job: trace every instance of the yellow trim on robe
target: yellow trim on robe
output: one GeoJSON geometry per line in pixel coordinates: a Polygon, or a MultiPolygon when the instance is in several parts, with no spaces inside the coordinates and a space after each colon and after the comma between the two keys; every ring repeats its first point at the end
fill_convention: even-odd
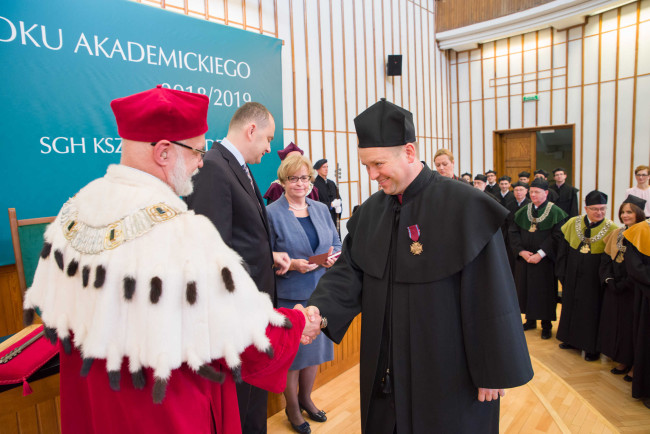
{"type": "MultiPolygon", "coordinates": [[[[581,243],[575,228],[575,220],[580,218],[580,230],[583,234],[585,228],[584,221],[584,216],[580,215],[569,219],[562,227],[562,231],[565,239],[570,245],[573,250],[578,249],[581,243]]],[[[590,244],[590,254],[600,254],[604,252],[605,248],[605,243],[603,238],[590,244]]],[[[604,225],[611,220],[604,219],[600,224],[591,230],[592,237],[594,236],[602,230],[604,225]]],[[[619,227],[612,222],[607,233],[604,238],[609,234],[610,233],[619,227]]]]}
{"type": "Polygon", "coordinates": [[[632,226],[625,231],[624,236],[628,241],[636,247],[639,252],[646,256],[650,256],[650,220],[647,220],[636,224],[632,226]]]}

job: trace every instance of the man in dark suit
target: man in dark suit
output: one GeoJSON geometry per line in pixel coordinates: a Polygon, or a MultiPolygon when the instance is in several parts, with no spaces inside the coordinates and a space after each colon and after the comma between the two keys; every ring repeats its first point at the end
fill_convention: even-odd
{"type": "Polygon", "coordinates": [[[327,179],[328,171],[328,163],[327,159],[321,159],[316,162],[313,167],[317,173],[316,179],[314,181],[314,185],[317,189],[318,193],[318,200],[327,206],[331,216],[332,220],[339,231],[339,222],[341,211],[341,204],[339,192],[336,184],[334,181],[327,179]]]}
{"type": "Polygon", "coordinates": [[[497,182],[497,175],[495,171],[491,169],[486,172],[487,181],[486,186],[484,191],[485,191],[497,197],[497,199],[500,190],[499,185],[497,182]]]}
{"type": "Polygon", "coordinates": [[[558,196],[556,203],[557,206],[567,213],[570,218],[578,215],[578,196],[577,194],[579,190],[566,182],[567,175],[565,169],[561,167],[557,167],[553,172],[555,183],[549,187],[549,191],[555,191],[558,196]]]}
{"type": "Polygon", "coordinates": [[[511,244],[511,240],[509,236],[508,229],[513,222],[515,213],[523,206],[527,205],[531,201],[528,196],[529,184],[519,181],[511,185],[513,188],[513,200],[509,201],[507,205],[504,206],[510,211],[502,228],[507,248],[508,258],[514,276],[514,269],[516,257],[512,252],[511,244]]]}
{"type": "Polygon", "coordinates": [[[510,191],[511,183],[511,177],[504,174],[499,180],[499,191],[496,195],[497,198],[504,207],[508,208],[508,204],[515,201],[514,194],[510,191]]]}
{"type": "MultiPolygon", "coordinates": [[[[546,181],[548,181],[548,177],[549,173],[543,169],[537,169],[534,173],[534,177],[536,178],[540,178],[546,181]]],[[[548,192],[548,200],[554,203],[557,203],[559,197],[557,192],[555,190],[549,189],[548,192]]]]}
{"type": "MultiPolygon", "coordinates": [[[[260,291],[268,293],[275,305],[276,296],[273,267],[278,268],[278,273],[283,274],[288,270],[290,259],[286,253],[272,252],[266,210],[259,190],[247,164],[258,164],[265,153],[269,152],[275,129],[274,116],[261,104],[252,102],[245,104],[236,111],[230,122],[226,138],[215,144],[205,155],[203,167],[194,178],[194,193],[186,198],[189,208],[209,218],[218,230],[225,243],[236,251],[246,262],[251,276],[260,291]]],[[[236,385],[243,433],[266,433],[267,392],[245,383],[236,385]]]]}

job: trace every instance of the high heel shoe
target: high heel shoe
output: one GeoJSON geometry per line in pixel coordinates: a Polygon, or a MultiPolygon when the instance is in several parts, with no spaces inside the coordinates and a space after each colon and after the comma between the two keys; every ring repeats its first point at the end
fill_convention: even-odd
{"type": "Polygon", "coordinates": [[[299,402],[299,407],[301,411],[304,410],[308,414],[311,419],[317,422],[325,422],[327,419],[326,414],[324,411],[320,410],[316,413],[314,413],[309,410],[300,403],[299,402]]]}
{"type": "Polygon", "coordinates": [[[301,434],[310,434],[311,432],[310,424],[306,421],[301,424],[302,425],[294,425],[290,418],[289,417],[287,409],[285,407],[285,413],[293,429],[297,432],[301,434]]]}

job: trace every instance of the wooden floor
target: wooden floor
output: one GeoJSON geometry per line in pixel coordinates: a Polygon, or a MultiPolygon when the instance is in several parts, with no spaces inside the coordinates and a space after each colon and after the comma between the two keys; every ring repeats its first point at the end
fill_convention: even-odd
{"type": "MultiPolygon", "coordinates": [[[[526,385],[515,389],[510,389],[502,400],[500,432],[508,433],[650,433],[650,409],[631,397],[631,384],[623,381],[621,375],[613,375],[609,371],[615,364],[603,357],[600,361],[586,363],[577,350],[560,350],[555,335],[555,327],[552,340],[540,340],[540,328],[525,332],[535,374],[533,380],[526,385]]],[[[313,392],[313,400],[328,414],[328,421],[324,423],[311,422],[312,433],[352,434],[360,432],[359,387],[359,373],[358,365],[313,392]]],[[[270,434],[293,432],[284,413],[280,412],[268,419],[268,430],[270,434]]]]}

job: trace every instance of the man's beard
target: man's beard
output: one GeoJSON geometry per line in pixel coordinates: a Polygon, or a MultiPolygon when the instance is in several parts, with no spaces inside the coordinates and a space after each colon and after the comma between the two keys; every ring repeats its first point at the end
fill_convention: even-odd
{"type": "Polygon", "coordinates": [[[185,160],[182,152],[179,152],[175,165],[171,173],[171,178],[170,180],[174,190],[179,196],[189,196],[193,191],[193,186],[192,177],[199,172],[197,168],[192,174],[188,175],[185,172],[185,160]]]}

